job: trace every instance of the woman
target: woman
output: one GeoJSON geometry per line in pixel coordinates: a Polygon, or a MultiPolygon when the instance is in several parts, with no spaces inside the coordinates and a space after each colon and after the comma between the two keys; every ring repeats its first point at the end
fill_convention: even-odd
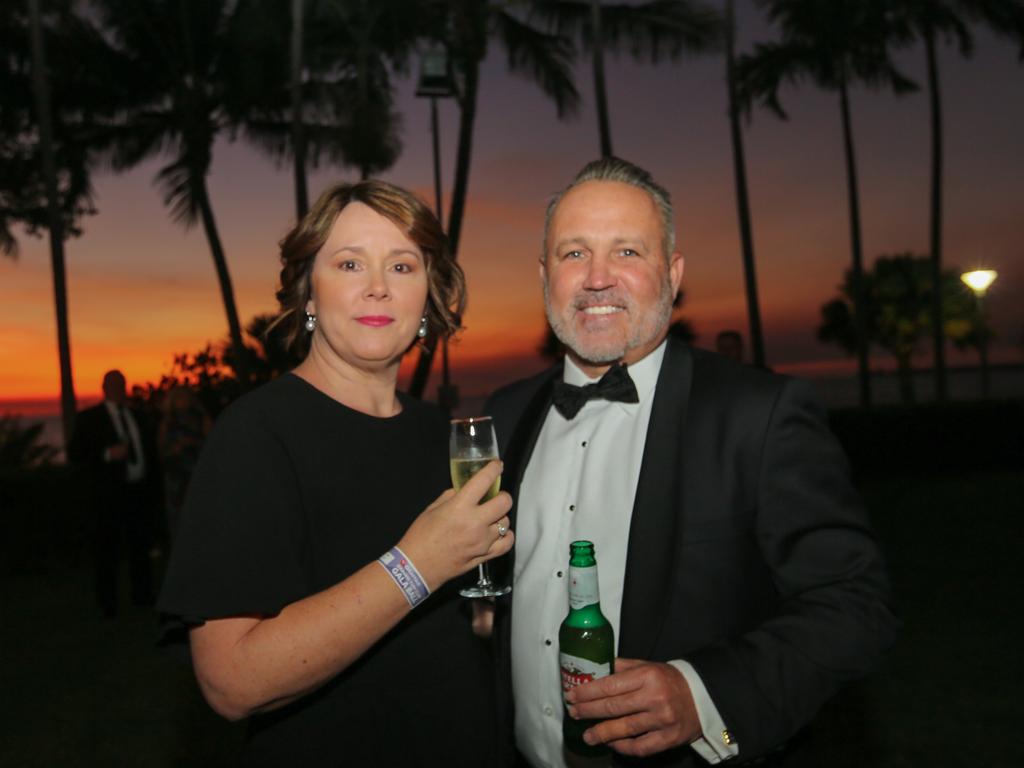
{"type": "Polygon", "coordinates": [[[245,765],[486,765],[494,744],[490,666],[452,579],[511,549],[508,494],[478,504],[501,470],[494,461],[456,493],[448,488],[447,424],[436,409],[395,392],[399,361],[418,336],[455,331],[464,299],[462,274],[447,251],[443,231],[427,207],[408,192],[381,181],[330,188],[282,243],[280,304],[293,341],[309,340],[309,352],[297,369],[235,402],[217,421],[194,473],[159,608],[188,624],[194,667],[203,694],[214,709],[229,719],[251,717],[245,765]]]}
{"type": "Polygon", "coordinates": [[[205,438],[210,429],[210,419],[192,389],[187,386],[175,386],[166,392],[162,405],[157,441],[163,473],[167,534],[170,540],[174,540],[186,490],[195,467],[205,438]]]}

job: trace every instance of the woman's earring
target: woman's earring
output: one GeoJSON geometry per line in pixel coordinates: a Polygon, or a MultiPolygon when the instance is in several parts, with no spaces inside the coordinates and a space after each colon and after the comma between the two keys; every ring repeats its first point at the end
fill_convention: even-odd
{"type": "Polygon", "coordinates": [[[311,333],[315,330],[317,321],[316,316],[307,312],[306,315],[306,320],[304,324],[305,330],[311,333]]]}
{"type": "Polygon", "coordinates": [[[421,339],[427,337],[427,326],[428,320],[425,314],[421,319],[421,323],[417,332],[417,336],[421,339]]]}

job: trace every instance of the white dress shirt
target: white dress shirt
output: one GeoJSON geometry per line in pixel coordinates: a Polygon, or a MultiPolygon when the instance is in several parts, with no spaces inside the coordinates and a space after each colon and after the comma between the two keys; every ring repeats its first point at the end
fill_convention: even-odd
{"type": "MultiPolygon", "coordinates": [[[[109,400],[104,400],[104,404],[107,410],[116,432],[121,442],[130,447],[129,455],[126,461],[126,478],[128,482],[139,482],[145,475],[145,463],[138,426],[130,409],[109,400]]],[[[107,461],[111,460],[107,455],[107,461]]]]}
{"type": "MultiPolygon", "coordinates": [[[[598,566],[601,609],[615,631],[617,649],[629,530],[655,388],[665,351],[665,343],[628,368],[640,400],[634,404],[590,399],[573,420],[566,420],[554,407],[550,408],[520,486],[517,508],[514,583],[512,594],[512,679],[515,707],[515,732],[518,749],[537,768],[565,768],[561,729],[563,712],[558,656],[558,628],[568,612],[567,570],[570,543],[581,538],[594,542],[598,566]]],[[[725,726],[698,675],[688,663],[678,660],[670,662],[686,677],[694,696],[704,736],[691,745],[705,759],[714,764],[737,753],[738,745],[721,743],[725,726]]],[[[566,357],[563,380],[578,386],[594,382],[566,357]]]]}

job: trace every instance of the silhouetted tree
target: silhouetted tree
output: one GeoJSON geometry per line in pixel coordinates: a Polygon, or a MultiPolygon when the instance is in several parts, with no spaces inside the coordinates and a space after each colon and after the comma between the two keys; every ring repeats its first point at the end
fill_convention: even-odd
{"type": "MultiPolygon", "coordinates": [[[[935,284],[932,279],[929,257],[906,254],[882,256],[875,261],[873,269],[863,273],[866,328],[869,340],[895,355],[902,399],[906,404],[914,400],[911,360],[921,343],[929,335],[931,299],[935,284]]],[[[818,329],[818,340],[837,344],[851,354],[857,350],[857,332],[853,318],[853,300],[854,290],[852,270],[848,270],[839,297],[821,306],[822,322],[818,329]]],[[[944,297],[944,336],[964,342],[977,323],[977,313],[973,298],[966,293],[955,271],[944,272],[940,288],[944,297]]]]}
{"type": "Polygon", "coordinates": [[[557,33],[579,40],[584,50],[590,53],[593,74],[596,112],[601,156],[608,157],[613,154],[604,69],[604,53],[628,51],[635,60],[648,59],[656,64],[665,54],[674,60],[684,53],[704,53],[717,50],[722,40],[722,20],[716,10],[700,0],[650,0],[638,4],[620,3],[606,3],[601,0],[539,0],[535,5],[537,14],[557,33]]]}
{"type": "MultiPolygon", "coordinates": [[[[940,80],[936,50],[940,42],[954,43],[962,56],[969,57],[975,45],[970,28],[972,23],[984,24],[997,34],[1007,36],[1021,45],[1021,57],[1024,58],[1024,2],[1020,0],[891,0],[890,4],[895,22],[903,40],[921,39],[925,49],[931,138],[930,239],[933,279],[937,280],[942,271],[943,165],[943,124],[940,80]]],[[[945,370],[944,336],[939,318],[944,316],[941,304],[943,296],[938,292],[933,295],[932,318],[932,332],[936,393],[940,401],[946,399],[947,389],[945,370]]]]}
{"type": "Polygon", "coordinates": [[[51,463],[58,453],[57,448],[42,442],[43,422],[23,425],[18,417],[3,414],[0,418],[0,470],[19,470],[51,463]]]}
{"type": "Polygon", "coordinates": [[[759,304],[750,210],[742,132],[740,99],[737,91],[736,74],[735,40],[736,26],[733,0],[725,0],[726,72],[726,79],[738,222],[740,231],[741,250],[748,318],[748,325],[754,365],[765,368],[764,339],[759,304]]]}
{"type": "Polygon", "coordinates": [[[213,258],[231,341],[240,359],[244,359],[244,343],[227,259],[218,230],[206,180],[211,168],[213,144],[218,136],[226,134],[250,103],[259,103],[263,84],[258,75],[263,62],[249,49],[238,23],[248,10],[247,0],[92,0],[91,6],[125,62],[117,80],[126,104],[119,120],[109,126],[112,162],[116,170],[128,169],[151,157],[171,155],[156,176],[174,220],[188,227],[201,222],[213,258]]]}
{"type": "Polygon", "coordinates": [[[784,120],[787,116],[779,100],[779,90],[785,82],[799,83],[808,78],[817,86],[838,92],[842,125],[849,208],[854,306],[854,325],[857,330],[858,375],[861,406],[869,406],[871,401],[867,333],[861,277],[863,271],[859,196],[849,98],[849,86],[859,83],[872,87],[887,87],[898,95],[916,89],[916,85],[897,70],[889,55],[887,45],[892,33],[887,20],[885,0],[833,0],[827,3],[816,0],[758,0],[771,20],[779,26],[782,38],[778,43],[758,44],[753,55],[741,57],[738,72],[745,105],[755,100],[784,120]]]}
{"type": "Polygon", "coordinates": [[[35,236],[45,229],[49,236],[59,358],[61,411],[64,440],[69,438],[76,408],[72,369],[65,264],[65,239],[80,234],[80,218],[94,211],[88,172],[96,159],[88,128],[96,113],[106,107],[95,86],[109,75],[105,44],[91,23],[74,15],[67,0],[51,0],[44,8],[38,0],[12,3],[0,17],[0,93],[4,94],[0,102],[0,254],[16,259],[19,246],[13,229],[19,225],[35,236]]]}
{"type": "MultiPolygon", "coordinates": [[[[532,80],[554,101],[558,117],[562,118],[577,109],[579,97],[572,78],[573,49],[570,40],[544,31],[524,18],[536,7],[536,1],[521,3],[523,18],[512,11],[514,7],[495,0],[434,0],[425,4],[434,15],[424,18],[424,31],[445,46],[454,63],[459,82],[458,102],[460,117],[455,176],[448,218],[447,234],[452,253],[457,255],[466,204],[479,83],[480,66],[492,37],[498,40],[506,51],[509,70],[532,80]]],[[[431,333],[425,340],[409,387],[410,395],[420,398],[425,390],[438,337],[431,333]]]]}
{"type": "Polygon", "coordinates": [[[424,34],[418,23],[422,13],[417,3],[407,0],[291,0],[287,8],[277,0],[251,0],[239,16],[239,28],[249,47],[263,57],[262,98],[243,107],[238,117],[247,137],[276,160],[290,159],[294,178],[297,216],[302,217],[309,207],[307,167],[317,167],[324,158],[329,163],[357,168],[363,179],[391,167],[401,153],[400,116],[394,108],[391,72],[403,70],[417,37],[424,34]],[[290,41],[286,45],[279,29],[291,27],[290,41]]]}

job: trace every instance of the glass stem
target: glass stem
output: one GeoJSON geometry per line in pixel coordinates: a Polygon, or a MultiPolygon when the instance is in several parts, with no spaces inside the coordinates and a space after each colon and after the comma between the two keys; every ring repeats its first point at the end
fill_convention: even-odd
{"type": "Polygon", "coordinates": [[[489,577],[489,574],[486,563],[481,563],[478,567],[478,586],[483,587],[487,587],[491,586],[491,581],[489,577]]]}

